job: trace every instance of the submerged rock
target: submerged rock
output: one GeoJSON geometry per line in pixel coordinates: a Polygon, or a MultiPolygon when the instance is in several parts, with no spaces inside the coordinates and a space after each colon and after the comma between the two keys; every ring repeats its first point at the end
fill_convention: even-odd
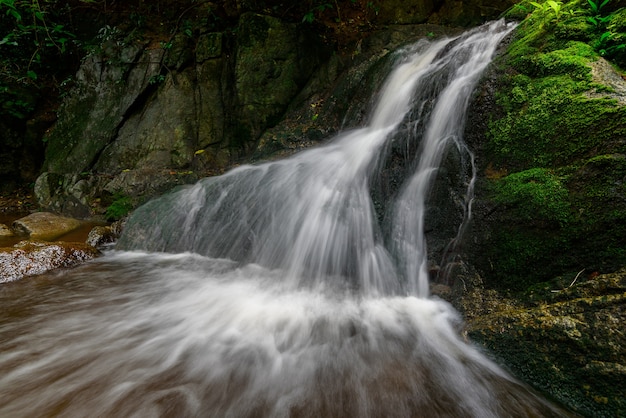
{"type": "Polygon", "coordinates": [[[24,277],[40,274],[50,270],[62,267],[71,267],[81,263],[87,260],[95,258],[100,252],[90,245],[78,243],[27,241],[22,241],[13,247],[7,248],[0,248],[0,283],[4,283],[21,279],[24,277]]]}
{"type": "Polygon", "coordinates": [[[38,239],[47,241],[55,239],[79,227],[83,223],[76,219],[61,216],[46,212],[36,212],[13,222],[13,229],[19,234],[28,236],[32,239],[38,239]]]}
{"type": "Polygon", "coordinates": [[[7,237],[14,236],[14,234],[13,230],[6,225],[0,223],[0,237],[7,237]]]}

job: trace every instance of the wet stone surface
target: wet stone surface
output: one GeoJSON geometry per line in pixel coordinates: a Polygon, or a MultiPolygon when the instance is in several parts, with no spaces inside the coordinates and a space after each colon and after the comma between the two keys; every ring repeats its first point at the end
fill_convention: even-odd
{"type": "Polygon", "coordinates": [[[88,244],[60,242],[23,241],[12,247],[4,248],[0,248],[0,283],[8,282],[18,280],[24,277],[40,274],[53,269],[64,267],[71,267],[93,258],[99,255],[99,251],[88,244]]]}

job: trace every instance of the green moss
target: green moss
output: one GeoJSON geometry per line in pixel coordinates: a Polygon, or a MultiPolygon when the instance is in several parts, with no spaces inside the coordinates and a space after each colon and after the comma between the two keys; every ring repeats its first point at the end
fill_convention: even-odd
{"type": "Polygon", "coordinates": [[[567,190],[563,185],[560,178],[547,169],[534,168],[525,171],[509,175],[497,181],[495,187],[495,199],[497,203],[514,207],[518,220],[564,225],[568,223],[571,217],[567,190]]]}
{"type": "Polygon", "coordinates": [[[494,287],[518,290],[563,274],[582,270],[606,272],[626,263],[626,223],[625,157],[626,151],[626,108],[612,99],[592,98],[589,93],[610,89],[592,82],[590,63],[598,59],[598,54],[591,44],[567,38],[574,32],[579,39],[588,29],[580,19],[572,18],[558,22],[547,22],[534,12],[521,25],[501,64],[505,68],[496,98],[500,113],[488,123],[486,156],[498,173],[513,173],[489,183],[490,198],[496,206],[497,222],[488,239],[488,252],[484,269],[491,272],[494,287]]]}
{"type": "MultiPolygon", "coordinates": [[[[597,59],[597,54],[590,45],[579,41],[568,41],[560,48],[548,52],[538,53],[529,53],[528,49],[524,54],[517,54],[512,60],[512,65],[520,72],[533,77],[542,77],[554,75],[569,75],[572,79],[589,81],[591,78],[591,69],[588,62],[597,59]]],[[[524,51],[524,48],[520,48],[519,51],[524,51]]]]}
{"type": "Polygon", "coordinates": [[[622,8],[611,15],[610,23],[607,25],[607,29],[615,33],[620,32],[626,32],[626,9],[622,8]]]}
{"type": "Polygon", "coordinates": [[[586,42],[590,41],[593,37],[593,33],[594,27],[588,20],[586,16],[575,16],[558,23],[554,29],[555,36],[560,39],[581,41],[586,42]]]}
{"type": "Polygon", "coordinates": [[[553,167],[571,164],[582,159],[588,158],[602,148],[607,152],[619,152],[624,147],[614,140],[626,136],[626,109],[607,99],[590,99],[583,94],[591,84],[574,80],[570,76],[564,75],[536,78],[519,75],[510,78],[508,88],[499,93],[498,102],[505,112],[503,117],[490,123],[487,135],[490,140],[488,151],[492,160],[498,165],[518,171],[534,167],[553,167]]]}

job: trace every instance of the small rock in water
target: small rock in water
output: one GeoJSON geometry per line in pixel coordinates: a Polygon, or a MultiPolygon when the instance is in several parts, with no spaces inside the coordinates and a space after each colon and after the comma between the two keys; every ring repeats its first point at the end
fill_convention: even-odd
{"type": "Polygon", "coordinates": [[[114,230],[113,226],[95,226],[89,233],[86,242],[89,245],[98,248],[110,243],[113,243],[120,235],[114,230]]]}
{"type": "Polygon", "coordinates": [[[76,219],[64,217],[47,212],[36,212],[13,222],[13,229],[19,234],[27,235],[32,239],[37,239],[49,241],[57,238],[79,227],[83,223],[76,219]]]}

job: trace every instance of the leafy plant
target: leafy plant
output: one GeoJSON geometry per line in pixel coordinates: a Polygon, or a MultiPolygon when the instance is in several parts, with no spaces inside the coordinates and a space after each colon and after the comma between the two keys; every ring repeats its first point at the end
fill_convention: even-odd
{"type": "Polygon", "coordinates": [[[308,23],[312,23],[315,19],[315,15],[319,13],[321,13],[327,10],[333,9],[333,5],[326,3],[324,3],[316,6],[309,10],[303,17],[302,22],[308,23]]]}
{"type": "Polygon", "coordinates": [[[531,1],[530,4],[543,13],[547,16],[548,20],[553,20],[559,21],[562,15],[565,13],[572,16],[575,12],[572,10],[564,10],[564,4],[560,1],[551,0],[547,0],[543,3],[540,3],[531,1]]]}
{"type": "Polygon", "coordinates": [[[158,84],[160,84],[165,81],[166,76],[162,74],[157,74],[159,75],[153,75],[149,80],[149,84],[153,85],[158,84]]]}
{"type": "Polygon", "coordinates": [[[56,1],[28,0],[0,0],[0,99],[3,103],[1,112],[20,118],[26,117],[28,109],[21,102],[10,99],[23,93],[24,88],[38,90],[47,79],[41,75],[56,72],[66,58],[71,46],[76,46],[75,35],[63,23],[67,20],[62,16],[66,9],[56,6],[56,1]]]}
{"type": "Polygon", "coordinates": [[[107,220],[112,221],[118,220],[122,218],[130,213],[134,206],[130,197],[126,195],[119,193],[113,194],[113,201],[108,207],[105,212],[105,216],[107,220]]]}
{"type": "Polygon", "coordinates": [[[587,19],[591,24],[597,28],[604,28],[611,19],[613,15],[602,16],[601,12],[602,8],[608,4],[610,0],[598,0],[596,3],[592,0],[587,0],[590,7],[593,13],[593,16],[588,16],[587,19]]]}
{"type": "Polygon", "coordinates": [[[595,15],[599,15],[601,11],[602,8],[607,5],[610,1],[611,0],[597,0],[599,1],[595,2],[592,0],[587,0],[591,8],[595,15]]]}

